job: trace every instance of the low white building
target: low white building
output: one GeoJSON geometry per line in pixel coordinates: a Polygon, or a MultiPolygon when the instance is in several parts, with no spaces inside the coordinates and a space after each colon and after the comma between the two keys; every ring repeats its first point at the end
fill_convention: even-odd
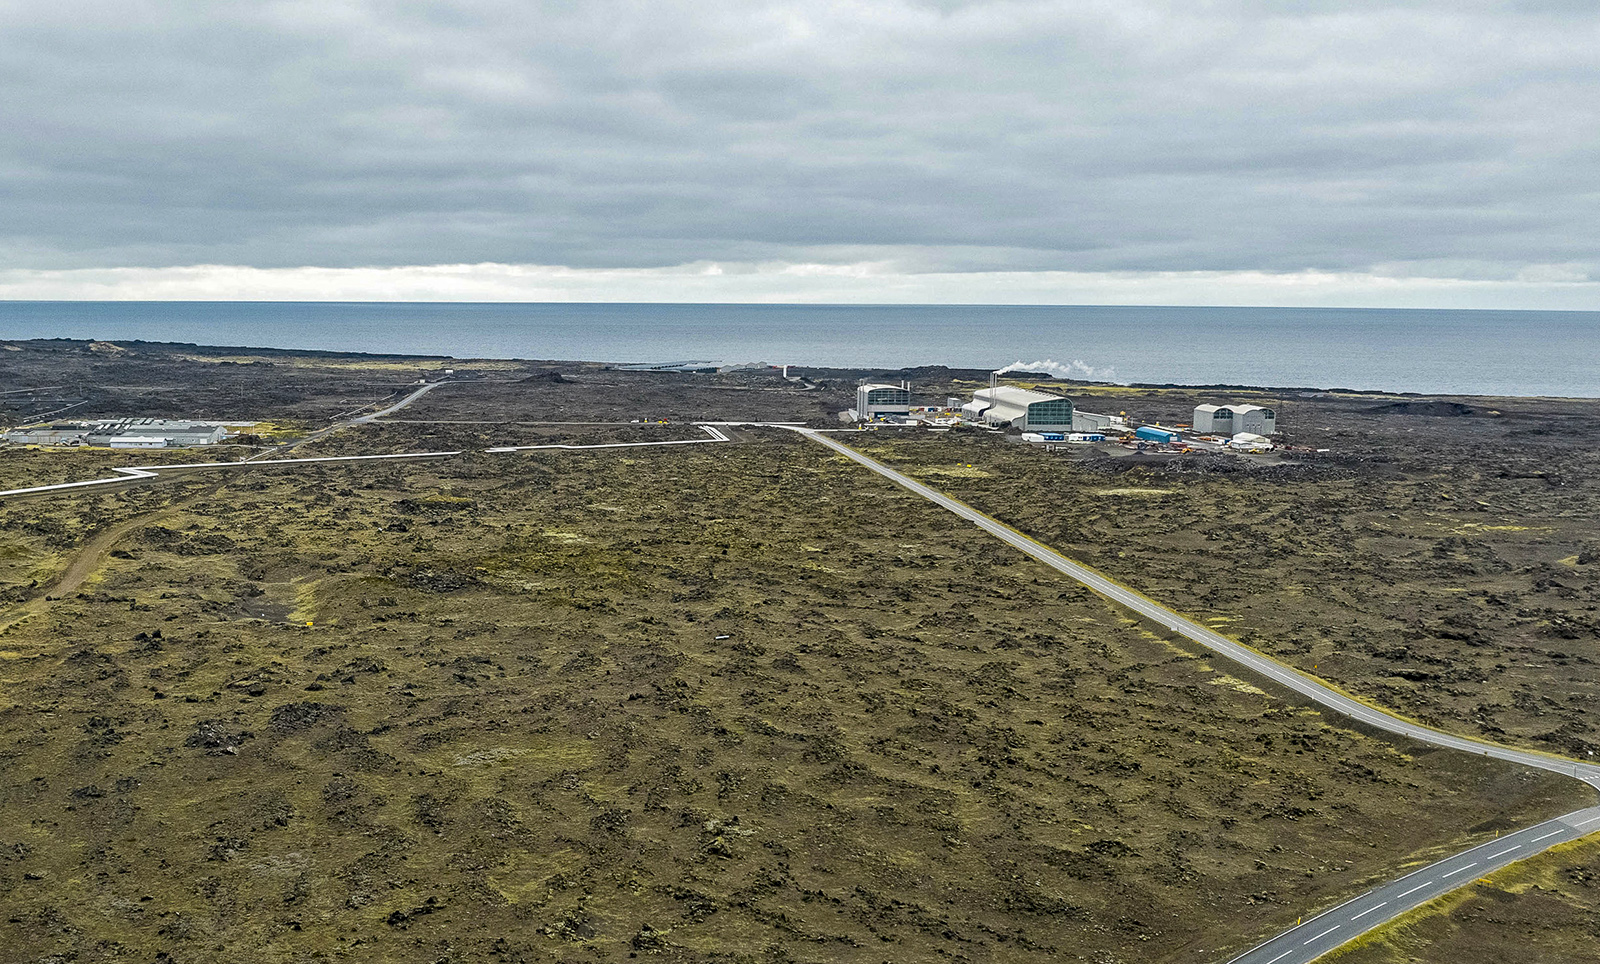
{"type": "Polygon", "coordinates": [[[869,420],[879,415],[888,414],[908,415],[910,410],[910,394],[908,385],[867,384],[858,387],[857,391],[855,411],[859,419],[869,420]]]}
{"type": "Polygon", "coordinates": [[[169,447],[172,443],[171,439],[161,436],[133,435],[123,435],[110,438],[108,444],[111,449],[157,449],[169,447]]]}
{"type": "Polygon", "coordinates": [[[1205,404],[1195,407],[1193,415],[1193,430],[1199,434],[1233,435],[1244,432],[1265,436],[1273,435],[1276,430],[1274,410],[1260,406],[1248,404],[1218,405],[1205,404]]]}
{"type": "Polygon", "coordinates": [[[1264,452],[1271,451],[1274,447],[1271,441],[1264,436],[1252,433],[1237,433],[1227,442],[1227,447],[1234,450],[1250,452],[1264,452]]]}
{"type": "Polygon", "coordinates": [[[1010,386],[997,386],[976,391],[972,401],[962,406],[963,414],[970,418],[983,421],[991,425],[1006,425],[1027,432],[1071,432],[1074,428],[1073,420],[1074,408],[1070,399],[1010,386]]]}

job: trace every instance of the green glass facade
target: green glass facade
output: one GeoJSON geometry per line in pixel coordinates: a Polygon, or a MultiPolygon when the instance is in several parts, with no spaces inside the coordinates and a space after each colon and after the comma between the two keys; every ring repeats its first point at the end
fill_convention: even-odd
{"type": "Polygon", "coordinates": [[[1070,429],[1073,421],[1073,403],[1067,399],[1053,399],[1032,403],[1028,406],[1026,422],[1028,427],[1064,427],[1070,429]]]}

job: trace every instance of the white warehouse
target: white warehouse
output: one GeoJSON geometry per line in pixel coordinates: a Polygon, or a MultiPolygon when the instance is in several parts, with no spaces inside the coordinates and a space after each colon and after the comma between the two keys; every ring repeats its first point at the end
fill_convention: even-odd
{"type": "Polygon", "coordinates": [[[910,408],[909,385],[866,384],[858,387],[855,410],[859,419],[869,420],[878,415],[887,414],[909,414],[910,408]]]}
{"type": "Polygon", "coordinates": [[[1057,396],[1010,386],[998,386],[976,391],[972,401],[962,406],[963,414],[971,418],[981,419],[991,425],[1008,425],[1026,432],[1048,431],[1053,432],[1070,432],[1074,430],[1073,422],[1074,408],[1071,400],[1057,396]]]}
{"type": "Polygon", "coordinates": [[[1230,436],[1240,433],[1250,433],[1263,436],[1270,436],[1276,432],[1275,410],[1250,404],[1218,405],[1205,404],[1195,407],[1193,415],[1193,428],[1196,433],[1225,435],[1230,436]]]}

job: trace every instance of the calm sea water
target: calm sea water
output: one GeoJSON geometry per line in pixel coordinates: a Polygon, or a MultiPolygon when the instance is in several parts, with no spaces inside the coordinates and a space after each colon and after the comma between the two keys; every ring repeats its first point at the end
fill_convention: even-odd
{"type": "Polygon", "coordinates": [[[1139,307],[671,305],[659,304],[248,303],[228,302],[0,302],[0,338],[62,337],[484,357],[641,362],[688,360],[886,368],[931,364],[990,369],[1017,363],[1036,371],[1050,361],[1062,375],[1123,381],[1371,389],[1436,393],[1600,397],[1600,312],[1139,307]]]}

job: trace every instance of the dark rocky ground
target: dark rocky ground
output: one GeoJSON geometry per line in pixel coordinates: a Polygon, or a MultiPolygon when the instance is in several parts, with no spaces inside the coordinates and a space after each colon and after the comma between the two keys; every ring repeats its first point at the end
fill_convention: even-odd
{"type": "MultiPolygon", "coordinates": [[[[3,945],[23,960],[219,959],[612,960],[639,953],[681,960],[1207,960],[1401,865],[1578,802],[1563,781],[1379,738],[1256,687],[920,503],[793,438],[711,447],[468,458],[452,463],[265,471],[221,484],[181,481],[95,498],[105,515],[133,519],[90,582],[0,635],[7,682],[0,734],[5,759],[0,874],[8,896],[3,945]]],[[[5,509],[0,528],[51,511],[38,501],[5,509]]]]}
{"type": "MultiPolygon", "coordinates": [[[[1423,402],[1344,398],[1281,401],[1287,442],[1330,450],[1257,460],[1217,454],[1158,456],[1047,453],[988,435],[872,436],[861,447],[906,468],[1059,549],[1280,658],[1426,723],[1572,755],[1600,751],[1595,712],[1600,704],[1600,408],[1595,402],[1492,399],[1423,402]]],[[[1167,401],[1174,420],[1190,398],[1167,401]]],[[[1139,411],[1161,409],[1141,398],[1139,411]]]]}
{"type": "MultiPolygon", "coordinates": [[[[1587,800],[1566,782],[1361,733],[1151,631],[956,521],[795,437],[745,430],[738,444],[464,457],[446,462],[274,469],[0,504],[0,807],[0,960],[264,960],[964,960],[1213,961],[1407,864],[1587,800]]],[[[1056,455],[982,433],[868,438],[860,444],[1181,609],[1381,702],[1462,730],[1571,751],[1590,746],[1594,645],[1593,402],[1270,394],[1294,443],[1332,451],[1258,460],[1213,456],[1056,455]]],[[[142,374],[158,367],[182,404],[229,417],[320,423],[450,365],[463,376],[387,424],[335,434],[306,454],[692,437],[691,417],[832,420],[862,373],[806,372],[811,389],[767,372],[690,376],[610,372],[599,366],[267,355],[271,370],[235,354],[132,345],[126,353],[27,343],[0,355],[11,379],[73,376],[98,415],[138,406],[142,374]],[[282,369],[303,398],[247,392],[282,369]]],[[[1508,929],[1537,934],[1540,960],[1592,960],[1588,852],[1574,849],[1470,897],[1466,915],[1421,922],[1363,960],[1500,959],[1508,929]]],[[[1078,386],[1081,407],[1177,421],[1209,393],[1078,386]]],[[[0,467],[15,484],[150,459],[149,454],[4,452],[0,467]]],[[[926,395],[968,388],[980,373],[912,373],[926,395]]]]}

